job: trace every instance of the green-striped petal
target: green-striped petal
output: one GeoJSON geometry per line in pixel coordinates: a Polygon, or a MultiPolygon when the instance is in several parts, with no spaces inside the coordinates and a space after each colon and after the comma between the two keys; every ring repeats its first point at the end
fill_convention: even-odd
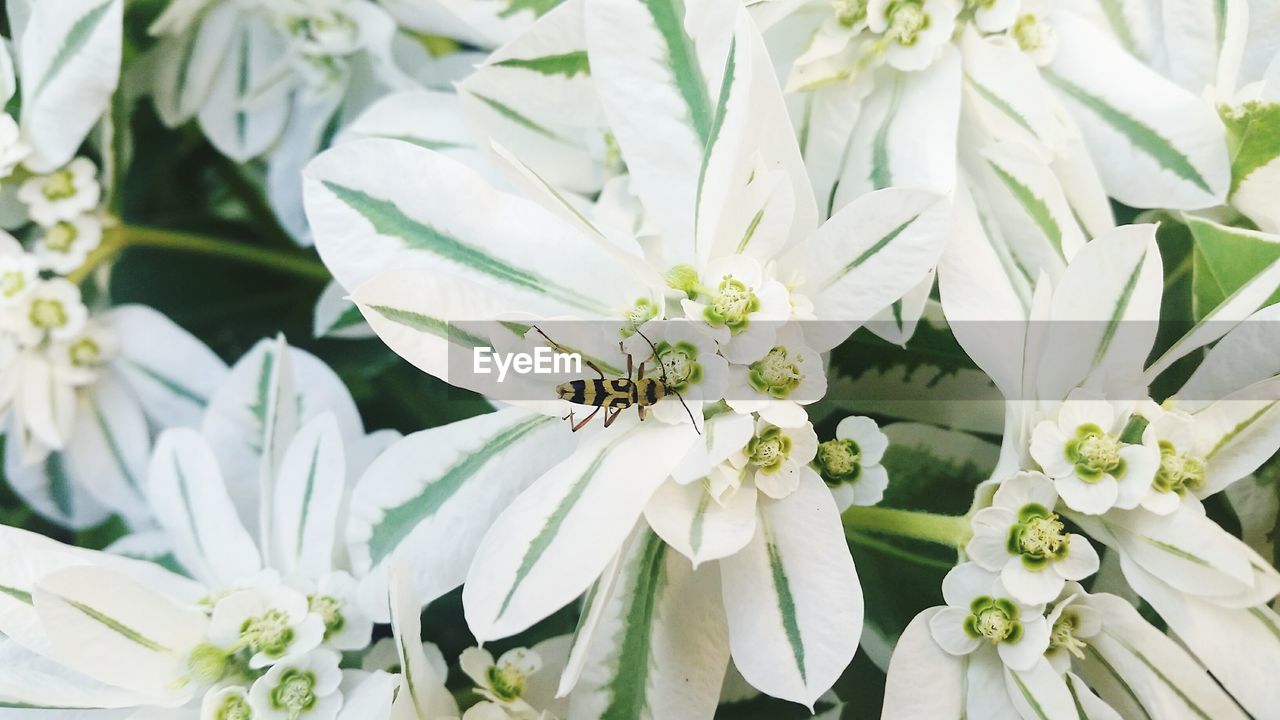
{"type": "Polygon", "coordinates": [[[496,517],[532,480],[570,453],[574,440],[557,418],[517,409],[508,409],[415,433],[398,441],[371,463],[353,490],[347,534],[348,550],[356,574],[369,575],[364,591],[372,597],[386,592],[386,572],[395,558],[403,559],[416,592],[425,603],[462,583],[478,544],[496,517]],[[452,549],[445,557],[435,550],[446,545],[452,549]]]}
{"type": "Polygon", "coordinates": [[[584,592],[602,571],[634,525],[649,497],[698,438],[687,425],[665,426],[651,422],[643,424],[629,414],[582,445],[574,454],[543,474],[498,519],[481,544],[466,580],[463,596],[469,626],[481,641],[506,636],[524,629],[584,592]]]}
{"type": "Polygon", "coordinates": [[[751,543],[739,553],[720,561],[724,602],[728,616],[734,663],[750,683],[764,693],[810,706],[828,689],[852,659],[862,628],[862,594],[831,493],[816,473],[804,468],[799,489],[782,501],[762,500],[758,510],[758,530],[751,543]]]}
{"type": "Polygon", "coordinates": [[[660,537],[642,526],[630,540],[609,596],[601,599],[603,612],[591,633],[576,637],[574,653],[583,653],[587,666],[573,693],[574,716],[602,720],[642,720],[646,718],[707,717],[714,714],[729,658],[728,634],[715,576],[705,571],[696,574],[689,562],[664,543],[660,537]]]}

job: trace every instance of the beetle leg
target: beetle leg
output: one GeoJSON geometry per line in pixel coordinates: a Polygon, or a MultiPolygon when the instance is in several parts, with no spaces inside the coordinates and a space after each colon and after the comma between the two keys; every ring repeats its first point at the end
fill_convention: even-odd
{"type": "Polygon", "coordinates": [[[626,408],[616,408],[611,416],[606,408],[605,414],[604,427],[607,428],[615,421],[626,408]]]}
{"type": "MultiPolygon", "coordinates": [[[[589,423],[600,410],[602,406],[597,406],[588,416],[571,427],[571,432],[577,432],[584,426],[589,423]]],[[[607,418],[607,411],[606,416],[607,418]]]]}
{"type": "Polygon", "coordinates": [[[637,410],[640,421],[644,421],[646,418],[646,414],[647,408],[642,405],[637,405],[637,410]]]}

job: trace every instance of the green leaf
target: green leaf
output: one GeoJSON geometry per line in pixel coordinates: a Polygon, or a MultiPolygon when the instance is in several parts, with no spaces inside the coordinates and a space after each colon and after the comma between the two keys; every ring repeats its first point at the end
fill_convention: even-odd
{"type": "Polygon", "coordinates": [[[1238,108],[1221,107],[1220,113],[1227,128],[1232,157],[1232,177],[1231,192],[1234,193],[1248,176],[1280,156],[1280,104],[1253,101],[1238,108]]]}
{"type": "MultiPolygon", "coordinates": [[[[1193,310],[1196,321],[1203,318],[1257,274],[1280,258],[1280,243],[1261,233],[1225,226],[1198,218],[1187,217],[1188,225],[1191,232],[1194,247],[1193,274],[1193,310]]],[[[1280,300],[1280,290],[1263,304],[1270,305],[1280,300]]]]}

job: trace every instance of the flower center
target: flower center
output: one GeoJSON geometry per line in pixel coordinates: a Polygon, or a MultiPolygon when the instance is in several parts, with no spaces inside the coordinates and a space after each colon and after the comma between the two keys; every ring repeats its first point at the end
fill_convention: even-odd
{"type": "Polygon", "coordinates": [[[891,3],[886,10],[886,16],[890,24],[885,34],[903,46],[912,46],[918,41],[921,31],[929,27],[930,19],[919,3],[909,0],[901,2],[891,3]]]}
{"type": "Polygon", "coordinates": [[[63,253],[69,253],[79,235],[77,228],[69,222],[59,222],[47,231],[44,238],[44,244],[46,248],[54,252],[63,253]]]}
{"type": "Polygon", "coordinates": [[[753,437],[748,443],[747,454],[751,462],[764,472],[769,473],[777,470],[789,455],[791,448],[791,439],[775,426],[770,426],[760,434],[753,437]]]}
{"type": "Polygon", "coordinates": [[[861,474],[860,447],[851,439],[833,439],[819,444],[815,460],[821,475],[828,484],[835,485],[855,482],[861,474]]]}
{"type": "Polygon", "coordinates": [[[673,345],[668,342],[664,341],[657,344],[657,355],[665,371],[666,383],[673,389],[677,391],[684,391],[687,387],[700,381],[702,376],[701,365],[697,362],[698,352],[697,348],[690,343],[678,342],[673,345]]]}
{"type": "Polygon", "coordinates": [[[1153,483],[1156,489],[1165,492],[1174,492],[1180,495],[1184,494],[1189,490],[1193,491],[1203,486],[1205,478],[1205,469],[1203,460],[1199,457],[1184,453],[1179,453],[1173,445],[1167,441],[1160,441],[1161,461],[1153,483]]]}
{"type": "Polygon", "coordinates": [[[785,397],[793,390],[800,385],[804,377],[799,368],[800,358],[792,358],[784,346],[773,347],[765,357],[749,365],[748,380],[754,389],[780,399],[785,397]]]}
{"type": "Polygon", "coordinates": [[[518,668],[512,665],[501,666],[495,665],[489,668],[487,672],[487,679],[491,690],[497,698],[507,702],[515,701],[521,697],[526,687],[526,677],[518,668]]]}
{"type": "Polygon", "coordinates": [[[13,298],[23,291],[27,285],[27,278],[23,272],[16,270],[11,270],[0,275],[0,294],[7,298],[13,298]]]}
{"type": "Polygon", "coordinates": [[[850,28],[866,19],[867,11],[867,0],[831,0],[837,21],[845,27],[850,28]]]}
{"type": "Polygon", "coordinates": [[[270,609],[261,616],[247,619],[241,627],[240,637],[254,652],[262,652],[271,657],[283,656],[294,639],[294,632],[285,613],[279,610],[270,609]]]}
{"type": "Polygon", "coordinates": [[[100,364],[102,357],[102,350],[100,345],[91,338],[86,337],[78,340],[69,347],[68,354],[72,365],[79,367],[87,367],[100,364]]]}
{"type": "Polygon", "coordinates": [[[328,640],[333,634],[340,632],[345,625],[345,619],[341,611],[343,604],[341,600],[325,595],[314,595],[309,597],[309,607],[310,611],[319,615],[323,620],[325,628],[324,638],[328,640]]]}
{"type": "Polygon", "coordinates": [[[1015,643],[1022,637],[1022,629],[1017,606],[1011,601],[1005,598],[993,598],[982,596],[974,599],[970,606],[971,614],[965,619],[964,630],[972,637],[986,638],[994,644],[1004,642],[1015,643]]]}
{"type": "Polygon", "coordinates": [[[55,172],[47,176],[42,191],[46,199],[50,201],[64,200],[75,196],[76,192],[74,181],[74,175],[70,170],[64,169],[55,172]]]}
{"type": "Polygon", "coordinates": [[[270,700],[274,708],[288,713],[290,717],[295,718],[302,713],[311,709],[316,703],[317,699],[314,693],[315,677],[312,673],[293,668],[288,668],[281,674],[279,684],[270,692],[270,700]]]}
{"type": "Polygon", "coordinates": [[[1019,522],[1011,527],[1008,545],[1009,554],[1020,555],[1025,566],[1034,569],[1042,567],[1050,560],[1065,557],[1068,547],[1068,535],[1059,516],[1040,504],[1030,503],[1021,508],[1018,513],[1019,522]]]}
{"type": "Polygon", "coordinates": [[[1010,34],[1024,52],[1033,52],[1046,46],[1048,42],[1048,27],[1040,21],[1036,15],[1028,13],[1017,18],[1010,30],[1010,34]]]}
{"type": "Polygon", "coordinates": [[[62,328],[68,321],[66,310],[61,301],[54,299],[41,298],[33,301],[30,308],[30,321],[34,327],[45,329],[62,328]]]}
{"type": "Polygon", "coordinates": [[[749,314],[758,310],[760,306],[760,302],[755,293],[742,282],[730,276],[725,276],[714,293],[711,303],[707,306],[704,316],[708,323],[714,327],[727,327],[736,334],[746,328],[749,314]]]}
{"type": "Polygon", "coordinates": [[[215,715],[215,720],[251,720],[253,717],[253,712],[251,707],[243,697],[236,695],[228,695],[215,715]]]}
{"type": "Polygon", "coordinates": [[[621,334],[624,338],[632,336],[640,326],[649,320],[658,316],[658,306],[648,298],[639,298],[635,303],[625,314],[625,322],[621,330],[621,334]]]}
{"type": "Polygon", "coordinates": [[[1049,651],[1061,649],[1065,650],[1078,658],[1084,659],[1083,651],[1088,645],[1074,635],[1079,625],[1079,619],[1076,613],[1069,610],[1062,613],[1051,629],[1049,651]]]}
{"type": "Polygon", "coordinates": [[[1085,424],[1077,427],[1076,436],[1066,443],[1066,455],[1076,466],[1077,475],[1086,482],[1097,482],[1107,473],[1119,478],[1124,472],[1124,462],[1120,454],[1123,443],[1115,436],[1104,432],[1097,425],[1085,424]]]}

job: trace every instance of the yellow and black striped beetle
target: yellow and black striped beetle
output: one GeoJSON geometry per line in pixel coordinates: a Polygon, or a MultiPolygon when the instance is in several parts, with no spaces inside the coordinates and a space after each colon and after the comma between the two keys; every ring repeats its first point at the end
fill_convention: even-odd
{"type": "MultiPolygon", "coordinates": [[[[573,410],[563,418],[570,423],[572,432],[576,432],[589,423],[602,408],[605,412],[604,427],[608,428],[626,408],[636,407],[641,422],[645,419],[647,409],[668,395],[677,397],[688,414],[695,430],[701,434],[693,415],[680,394],[669,382],[665,366],[658,357],[657,348],[650,339],[637,329],[636,333],[648,343],[660,369],[661,379],[645,377],[645,361],[635,368],[632,355],[627,353],[619,341],[619,349],[627,358],[627,372],[625,377],[608,377],[596,364],[584,358],[583,362],[599,375],[598,379],[573,380],[556,386],[557,397],[571,403],[593,407],[592,412],[583,420],[575,422],[573,410]]],[[[563,353],[573,353],[549,337],[535,324],[534,329],[555,349],[563,353]]]]}

